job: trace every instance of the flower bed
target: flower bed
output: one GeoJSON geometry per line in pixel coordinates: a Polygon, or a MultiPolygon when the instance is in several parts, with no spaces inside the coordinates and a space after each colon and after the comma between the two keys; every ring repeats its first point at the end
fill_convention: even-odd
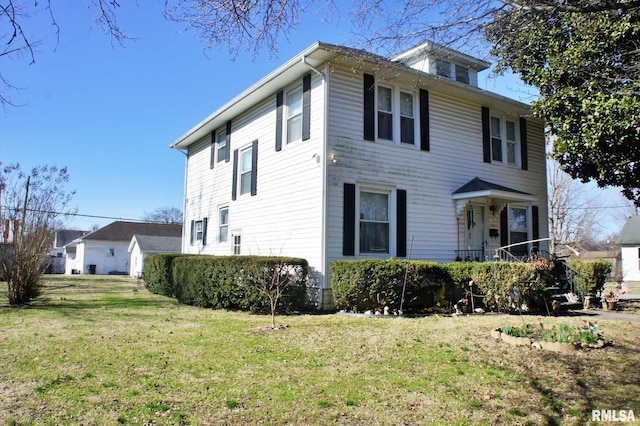
{"type": "Polygon", "coordinates": [[[546,328],[539,317],[539,322],[538,326],[534,326],[527,324],[521,327],[505,326],[491,331],[491,336],[498,341],[503,341],[514,346],[523,346],[541,349],[556,352],[570,353],[579,350],[586,350],[605,347],[605,340],[603,336],[595,331],[597,327],[597,322],[590,322],[585,319],[582,327],[572,327],[566,324],[561,324],[546,328]]]}

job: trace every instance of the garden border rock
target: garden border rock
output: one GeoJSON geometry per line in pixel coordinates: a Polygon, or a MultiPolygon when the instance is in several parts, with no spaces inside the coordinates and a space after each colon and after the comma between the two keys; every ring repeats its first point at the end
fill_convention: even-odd
{"type": "Polygon", "coordinates": [[[577,343],[566,343],[542,341],[534,341],[528,337],[517,337],[508,335],[502,332],[500,327],[499,328],[491,330],[491,337],[498,341],[502,341],[513,346],[522,346],[532,348],[540,349],[553,352],[562,353],[573,353],[579,350],[585,350],[596,349],[604,347],[606,344],[604,340],[600,340],[597,344],[577,343]]]}

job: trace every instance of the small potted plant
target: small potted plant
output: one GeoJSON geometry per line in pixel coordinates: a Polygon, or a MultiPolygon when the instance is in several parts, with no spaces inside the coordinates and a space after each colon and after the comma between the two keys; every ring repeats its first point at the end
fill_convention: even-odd
{"type": "Polygon", "coordinates": [[[618,297],[611,291],[608,293],[603,294],[601,298],[603,310],[615,311],[617,308],[618,297]]]}

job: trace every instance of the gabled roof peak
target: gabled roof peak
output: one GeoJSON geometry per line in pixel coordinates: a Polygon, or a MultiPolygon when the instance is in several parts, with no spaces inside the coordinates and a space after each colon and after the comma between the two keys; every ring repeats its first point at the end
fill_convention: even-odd
{"type": "Polygon", "coordinates": [[[481,59],[474,57],[432,41],[426,41],[417,45],[389,58],[392,61],[403,63],[409,65],[427,57],[433,57],[446,60],[450,60],[459,63],[477,71],[481,71],[489,68],[491,64],[481,59]]]}

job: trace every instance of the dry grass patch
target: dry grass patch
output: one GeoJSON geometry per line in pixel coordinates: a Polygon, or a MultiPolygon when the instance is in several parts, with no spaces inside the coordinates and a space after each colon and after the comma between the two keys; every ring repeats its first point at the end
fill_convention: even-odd
{"type": "MultiPolygon", "coordinates": [[[[584,424],[589,421],[592,409],[632,409],[640,415],[640,380],[636,372],[640,361],[640,324],[602,321],[598,330],[615,343],[615,347],[568,356],[514,347],[492,341],[489,330],[503,325],[522,325],[521,318],[495,315],[461,317],[371,318],[342,315],[305,315],[276,318],[288,328],[266,331],[270,317],[181,306],[170,299],[153,295],[126,277],[51,277],[43,299],[27,309],[0,307],[0,424],[284,424],[299,425],[316,424],[373,425],[404,424],[584,424]]],[[[544,323],[581,324],[580,318],[548,319],[544,323]]]]}

